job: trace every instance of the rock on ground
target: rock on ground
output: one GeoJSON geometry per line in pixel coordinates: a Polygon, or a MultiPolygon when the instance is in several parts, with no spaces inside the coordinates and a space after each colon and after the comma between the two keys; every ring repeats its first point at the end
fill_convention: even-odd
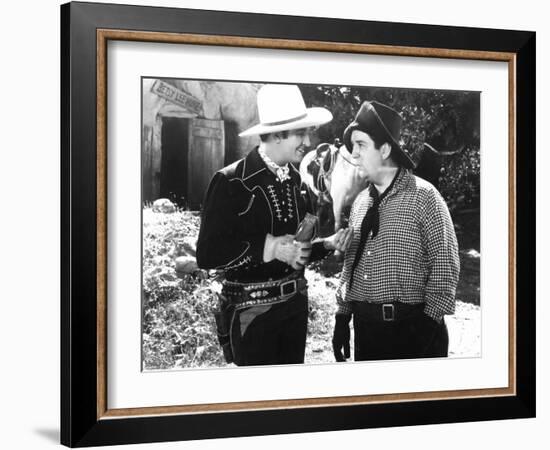
{"type": "Polygon", "coordinates": [[[162,199],[157,199],[153,204],[153,212],[157,212],[167,214],[173,213],[177,210],[175,206],[170,200],[165,198],[160,198],[162,199]]]}

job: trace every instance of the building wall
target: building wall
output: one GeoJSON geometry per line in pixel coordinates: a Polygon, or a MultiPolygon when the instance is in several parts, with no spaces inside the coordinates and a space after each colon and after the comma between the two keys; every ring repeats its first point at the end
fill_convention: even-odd
{"type": "Polygon", "coordinates": [[[256,93],[262,84],[188,80],[162,80],[202,101],[202,113],[191,112],[163,98],[150,90],[156,79],[143,79],[143,85],[142,167],[143,175],[143,201],[152,201],[158,198],[160,190],[161,164],[161,130],[163,117],[193,118],[197,117],[214,120],[223,120],[225,127],[225,159],[224,164],[228,164],[246,155],[259,141],[257,136],[242,138],[237,135],[259,121],[256,104],[256,93]]]}

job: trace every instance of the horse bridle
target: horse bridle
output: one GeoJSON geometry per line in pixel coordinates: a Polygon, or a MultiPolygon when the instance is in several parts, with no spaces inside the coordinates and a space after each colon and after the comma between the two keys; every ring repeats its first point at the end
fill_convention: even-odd
{"type": "Polygon", "coordinates": [[[328,198],[331,203],[332,199],[330,194],[328,185],[326,181],[333,171],[338,157],[339,156],[347,163],[352,166],[357,167],[357,165],[347,158],[341,150],[343,147],[338,148],[335,152],[331,152],[331,145],[328,150],[330,153],[331,161],[330,166],[328,171],[325,171],[323,162],[321,162],[319,171],[317,179],[317,184],[319,192],[328,198]]]}

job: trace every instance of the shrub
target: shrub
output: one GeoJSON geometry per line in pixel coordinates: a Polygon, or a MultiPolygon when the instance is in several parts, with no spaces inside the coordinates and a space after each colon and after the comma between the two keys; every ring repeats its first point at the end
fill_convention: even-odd
{"type": "Polygon", "coordinates": [[[223,356],[219,347],[212,313],[216,303],[215,289],[210,280],[206,280],[203,273],[188,275],[181,279],[175,275],[175,258],[180,255],[182,247],[191,240],[196,240],[200,219],[196,213],[180,210],[172,214],[154,213],[147,205],[143,212],[143,265],[142,308],[142,338],[143,366],[145,370],[183,367],[214,366],[224,365],[223,356]]]}

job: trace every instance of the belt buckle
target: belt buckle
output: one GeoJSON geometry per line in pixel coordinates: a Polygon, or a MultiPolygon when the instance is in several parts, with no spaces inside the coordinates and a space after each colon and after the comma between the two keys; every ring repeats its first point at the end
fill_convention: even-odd
{"type": "Polygon", "coordinates": [[[295,294],[297,291],[297,287],[296,280],[290,280],[281,284],[280,287],[281,296],[287,296],[295,294]],[[290,286],[292,290],[289,292],[285,292],[285,287],[290,286]]]}
{"type": "Polygon", "coordinates": [[[382,316],[384,321],[394,321],[395,319],[395,309],[393,304],[383,304],[382,307],[382,316]]]}

